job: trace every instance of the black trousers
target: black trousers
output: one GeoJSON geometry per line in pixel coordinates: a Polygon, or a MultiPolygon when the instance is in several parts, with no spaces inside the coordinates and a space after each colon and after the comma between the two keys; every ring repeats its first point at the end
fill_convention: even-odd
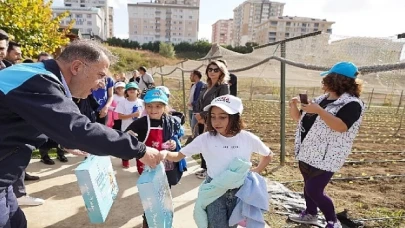
{"type": "Polygon", "coordinates": [[[43,158],[48,155],[49,150],[52,148],[57,148],[57,155],[60,156],[64,155],[64,151],[61,149],[59,147],[58,143],[49,138],[48,139],[43,145],[42,145],[38,148],[41,156],[41,158],[43,158]]]}
{"type": "Polygon", "coordinates": [[[107,116],[102,118],[100,118],[100,114],[97,110],[96,115],[96,122],[101,124],[106,125],[107,123],[107,116]]]}
{"type": "Polygon", "coordinates": [[[114,122],[113,129],[121,131],[122,121],[123,120],[118,119],[120,120],[114,120],[114,122]]]}

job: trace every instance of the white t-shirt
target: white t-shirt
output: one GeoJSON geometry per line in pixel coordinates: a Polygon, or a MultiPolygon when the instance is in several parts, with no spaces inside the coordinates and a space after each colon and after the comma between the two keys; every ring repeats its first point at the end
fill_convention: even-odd
{"type": "Polygon", "coordinates": [[[117,104],[117,105],[122,101],[126,100],[124,96],[119,96],[116,94],[113,95],[113,99],[117,104]]]}
{"type": "Polygon", "coordinates": [[[140,91],[144,91],[142,90],[147,89],[147,85],[143,82],[150,83],[148,84],[153,83],[154,83],[154,79],[153,78],[149,73],[145,73],[144,75],[140,76],[140,79],[138,84],[140,91]]]}
{"type": "MultiPolygon", "coordinates": [[[[138,98],[136,101],[128,101],[126,98],[123,102],[119,102],[117,107],[115,111],[118,113],[125,115],[128,115],[133,113],[133,107],[136,106],[138,107],[138,111],[141,113],[143,113],[144,108],[144,104],[143,100],[138,98]]],[[[130,124],[135,120],[131,118],[129,119],[122,120],[122,124],[121,129],[123,131],[125,131],[130,124]]]]}
{"type": "MultiPolygon", "coordinates": [[[[194,83],[190,90],[190,94],[188,102],[191,104],[192,104],[192,103],[194,99],[194,94],[196,86],[196,83],[194,83]]],[[[191,110],[192,112],[193,108],[192,105],[191,108],[189,105],[188,110],[191,110]]]]}
{"type": "Polygon", "coordinates": [[[181,153],[188,156],[201,153],[203,155],[206,162],[208,175],[212,178],[216,177],[226,170],[234,158],[238,158],[250,161],[252,153],[257,153],[264,156],[267,156],[273,152],[255,135],[247,131],[242,130],[240,133],[233,137],[225,137],[219,134],[215,136],[211,135],[207,132],[197,137],[188,145],[181,149],[181,153]]]}

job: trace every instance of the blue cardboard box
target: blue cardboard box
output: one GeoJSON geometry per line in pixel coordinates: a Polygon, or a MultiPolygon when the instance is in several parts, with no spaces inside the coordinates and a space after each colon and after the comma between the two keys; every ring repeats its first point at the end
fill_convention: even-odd
{"type": "Polygon", "coordinates": [[[88,214],[91,223],[101,223],[105,222],[107,216],[118,193],[118,187],[112,165],[111,160],[109,156],[97,156],[91,155],[85,160],[75,169],[75,173],[78,180],[79,187],[83,197],[88,214]]]}
{"type": "Polygon", "coordinates": [[[164,163],[160,163],[155,169],[145,169],[140,177],[137,182],[137,185],[143,208],[145,213],[149,228],[172,228],[174,208],[173,207],[172,197],[165,171],[164,163]]]}

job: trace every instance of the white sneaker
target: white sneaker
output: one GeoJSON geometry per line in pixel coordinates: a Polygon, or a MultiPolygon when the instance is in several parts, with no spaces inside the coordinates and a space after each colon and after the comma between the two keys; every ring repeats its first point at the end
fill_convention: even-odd
{"type": "Polygon", "coordinates": [[[206,171],[205,169],[200,169],[199,171],[195,172],[195,175],[200,175],[206,171]]]}
{"type": "Polygon", "coordinates": [[[305,211],[304,211],[299,214],[291,215],[290,214],[289,219],[292,221],[303,224],[307,224],[318,225],[318,217],[317,215],[313,215],[309,214],[305,211]]]}
{"type": "Polygon", "coordinates": [[[339,220],[336,221],[338,222],[335,222],[329,221],[325,228],[342,228],[342,226],[339,220]]]}
{"type": "Polygon", "coordinates": [[[202,179],[206,179],[207,175],[207,171],[205,171],[197,175],[197,178],[202,179]]]}
{"type": "Polygon", "coordinates": [[[19,206],[35,206],[42,205],[45,201],[43,199],[31,197],[26,195],[19,198],[17,198],[17,203],[18,201],[19,206]]]}

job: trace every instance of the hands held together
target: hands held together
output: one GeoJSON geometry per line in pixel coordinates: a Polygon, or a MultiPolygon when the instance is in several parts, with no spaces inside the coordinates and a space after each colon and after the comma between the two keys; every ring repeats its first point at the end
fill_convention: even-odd
{"type": "MultiPolygon", "coordinates": [[[[308,101],[308,104],[301,104],[301,109],[307,113],[312,114],[319,114],[323,109],[319,104],[315,103],[311,102],[313,101],[308,101]]],[[[301,103],[299,98],[297,97],[295,97],[290,100],[289,105],[290,108],[294,107],[298,107],[296,106],[301,103]]]]}
{"type": "MultiPolygon", "coordinates": [[[[156,149],[151,147],[147,147],[145,155],[140,159],[141,162],[146,165],[152,167],[150,168],[154,168],[163,160],[165,160],[166,156],[168,151],[164,150],[163,151],[159,151],[156,149]]],[[[176,143],[174,140],[170,140],[165,143],[165,145],[168,147],[163,149],[171,150],[174,150],[176,147],[176,143]]]]}

